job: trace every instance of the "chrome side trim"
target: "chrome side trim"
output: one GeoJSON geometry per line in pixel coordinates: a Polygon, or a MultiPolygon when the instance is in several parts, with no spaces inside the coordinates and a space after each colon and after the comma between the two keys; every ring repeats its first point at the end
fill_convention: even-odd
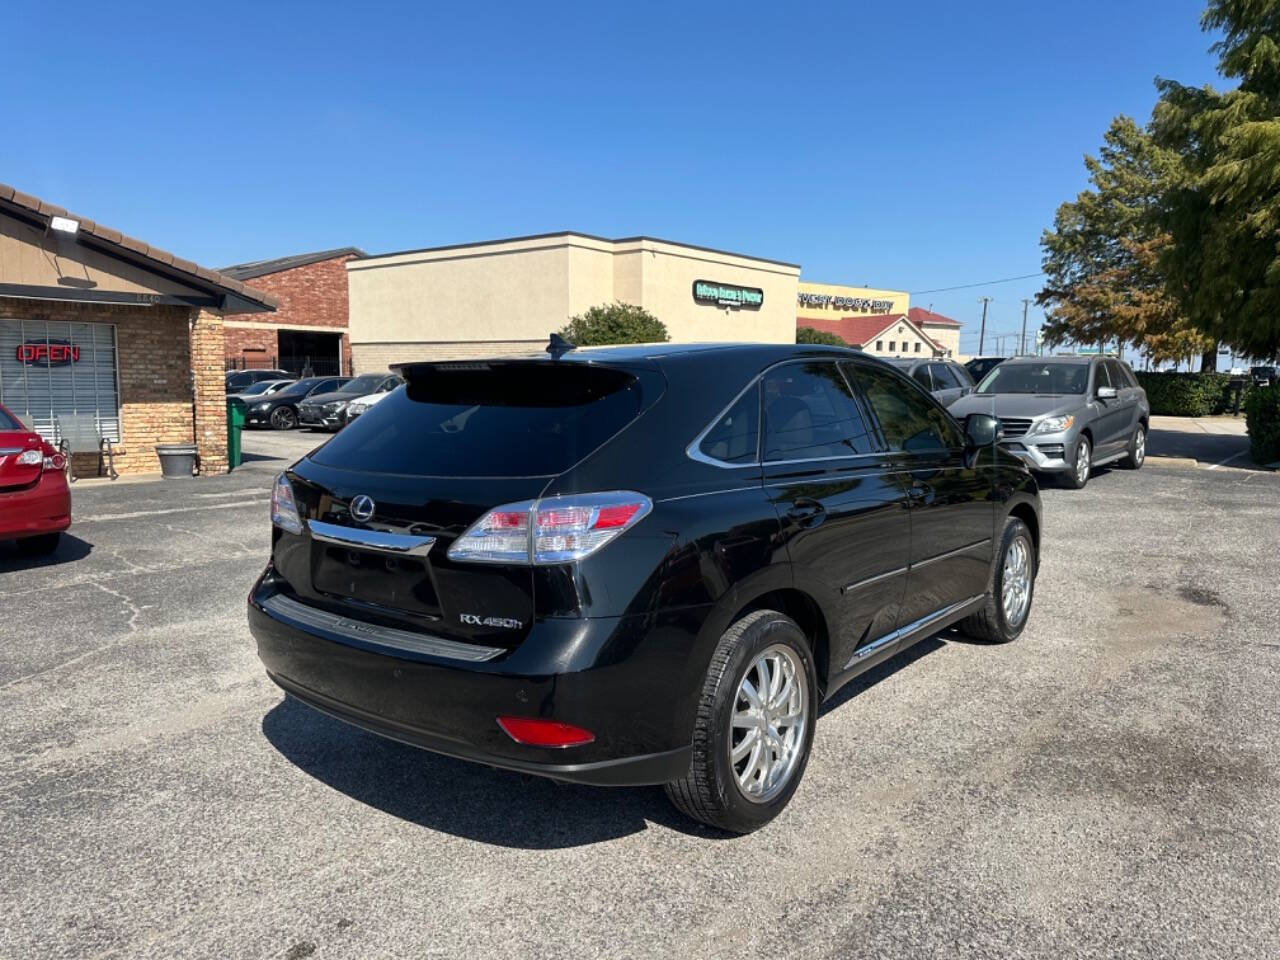
{"type": "Polygon", "coordinates": [[[975,550],[988,545],[992,542],[992,538],[985,538],[968,545],[911,564],[911,569],[914,570],[951,557],[975,550]]]}
{"type": "Polygon", "coordinates": [[[845,667],[847,670],[857,662],[884,646],[908,636],[926,630],[933,625],[942,621],[956,612],[978,600],[982,599],[983,595],[979,594],[947,606],[895,630],[881,638],[855,651],[845,667]]]}
{"type": "Polygon", "coordinates": [[[840,588],[842,593],[849,593],[880,581],[908,573],[910,568],[907,566],[899,568],[863,579],[846,585],[840,588]]]}
{"type": "Polygon", "coordinates": [[[505,652],[503,648],[469,644],[346,618],[299,602],[282,594],[276,594],[263,601],[262,607],[272,617],[302,629],[319,629],[339,637],[396,650],[476,663],[488,661],[505,652]]]}
{"type": "Polygon", "coordinates": [[[425,556],[435,541],[435,537],[401,534],[361,529],[313,520],[307,523],[313,539],[346,547],[369,550],[403,556],[425,556]]]}

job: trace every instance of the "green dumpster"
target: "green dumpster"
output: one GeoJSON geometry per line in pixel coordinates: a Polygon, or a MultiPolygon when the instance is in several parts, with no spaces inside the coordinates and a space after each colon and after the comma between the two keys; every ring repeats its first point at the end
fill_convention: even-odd
{"type": "Polygon", "coordinates": [[[242,434],[246,418],[247,406],[244,401],[238,398],[227,398],[227,441],[228,469],[232,470],[240,466],[242,462],[242,434]]]}

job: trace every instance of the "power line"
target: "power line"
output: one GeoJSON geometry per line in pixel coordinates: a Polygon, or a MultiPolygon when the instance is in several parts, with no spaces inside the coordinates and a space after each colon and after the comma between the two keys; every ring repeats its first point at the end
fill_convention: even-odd
{"type": "Polygon", "coordinates": [[[931,293],[944,292],[967,289],[1011,282],[1044,276],[1043,271],[1036,273],[1001,279],[942,288],[909,292],[912,297],[931,293]]]}

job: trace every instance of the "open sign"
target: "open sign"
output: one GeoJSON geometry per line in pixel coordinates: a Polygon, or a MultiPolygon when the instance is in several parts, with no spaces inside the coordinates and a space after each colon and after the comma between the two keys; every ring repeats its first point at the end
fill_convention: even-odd
{"type": "Polygon", "coordinates": [[[28,365],[52,367],[68,365],[80,360],[80,348],[65,340],[49,340],[40,342],[28,342],[18,345],[16,353],[17,360],[28,365]]]}

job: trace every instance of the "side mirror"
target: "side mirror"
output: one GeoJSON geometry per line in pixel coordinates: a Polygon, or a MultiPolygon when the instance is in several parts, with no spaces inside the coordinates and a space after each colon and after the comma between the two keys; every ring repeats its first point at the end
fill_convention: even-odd
{"type": "Polygon", "coordinates": [[[1110,400],[1118,398],[1118,392],[1116,388],[1108,386],[1101,386],[1097,388],[1096,395],[1099,400],[1110,400]]]}
{"type": "Polygon", "coordinates": [[[997,443],[1003,436],[1003,429],[1001,421],[997,418],[986,414],[978,413],[972,413],[965,418],[964,427],[967,440],[971,448],[979,448],[997,443]]]}

